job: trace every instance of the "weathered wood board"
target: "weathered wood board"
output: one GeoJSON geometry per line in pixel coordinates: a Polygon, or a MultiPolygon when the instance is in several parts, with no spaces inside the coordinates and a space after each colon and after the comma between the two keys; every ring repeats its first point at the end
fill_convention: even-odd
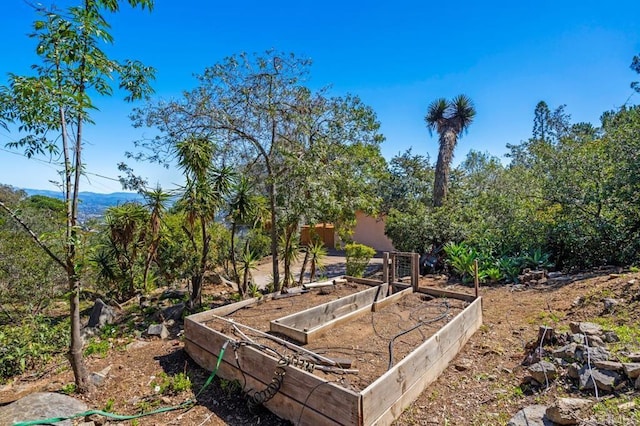
{"type": "Polygon", "coordinates": [[[384,283],[348,296],[274,320],[270,322],[270,331],[283,334],[303,344],[308,344],[316,337],[344,322],[370,311],[374,302],[384,300],[388,290],[388,284],[384,283]]]}

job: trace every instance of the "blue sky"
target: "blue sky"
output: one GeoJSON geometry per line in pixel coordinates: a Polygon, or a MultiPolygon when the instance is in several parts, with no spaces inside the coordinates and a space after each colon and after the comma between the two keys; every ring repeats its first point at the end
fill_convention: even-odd
{"type": "MultiPolygon", "coordinates": [[[[460,161],[472,149],[503,157],[506,143],[517,143],[530,137],[535,103],[543,99],[553,108],[564,103],[573,120],[598,124],[601,113],[629,102],[636,105],[640,100],[628,86],[640,77],[628,68],[633,56],[640,53],[640,1],[609,2],[595,1],[478,2],[372,1],[275,1],[220,2],[209,0],[157,0],[153,13],[122,5],[122,12],[110,16],[115,44],[106,50],[115,58],[137,58],[157,69],[155,98],[173,99],[196,84],[193,75],[237,52],[261,52],[273,48],[313,59],[309,84],[316,89],[330,84],[332,95],[356,94],[376,111],[386,141],[382,146],[383,155],[388,159],[412,146],[414,153],[429,154],[434,162],[437,151],[437,135],[430,136],[423,121],[428,103],[437,98],[466,93],[476,103],[477,117],[457,147],[455,160],[460,161]]],[[[132,107],[117,97],[96,100],[100,112],[93,115],[97,125],[87,130],[86,163],[88,172],[109,177],[118,177],[116,165],[143,133],[131,127],[128,115],[132,107]]],[[[4,0],[0,29],[3,51],[0,60],[0,84],[6,84],[6,73],[30,74],[29,66],[37,61],[34,41],[26,37],[36,16],[23,0],[4,0]]],[[[0,182],[20,187],[55,189],[48,181],[58,179],[54,166],[0,150],[0,182]]],[[[178,172],[135,163],[135,170],[168,188],[181,181],[178,172]]],[[[91,174],[80,189],[106,193],[120,190],[118,183],[91,174]]],[[[14,136],[0,129],[0,148],[14,136]]],[[[62,6],[73,1],[60,0],[55,3],[62,6]]]]}

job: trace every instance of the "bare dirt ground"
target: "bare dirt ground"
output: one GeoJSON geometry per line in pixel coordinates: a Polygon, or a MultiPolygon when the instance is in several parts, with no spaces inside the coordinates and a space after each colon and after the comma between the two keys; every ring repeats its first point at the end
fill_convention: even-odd
{"type": "MultiPolygon", "coordinates": [[[[520,365],[527,352],[527,345],[536,339],[539,326],[547,325],[566,330],[570,321],[597,320],[614,325],[626,325],[637,329],[640,325],[640,273],[608,270],[576,275],[556,284],[533,287],[496,286],[482,288],[484,324],[445,371],[396,421],[396,425],[504,425],[520,408],[532,404],[547,404],[557,397],[577,394],[560,381],[545,389],[532,389],[522,384],[527,370],[520,365]],[[605,296],[625,301],[612,313],[603,313],[602,300],[605,296]]],[[[112,347],[105,356],[92,355],[87,359],[90,370],[94,372],[111,367],[103,384],[90,394],[77,396],[95,409],[108,409],[121,414],[131,414],[150,409],[177,404],[196,397],[196,403],[190,410],[180,410],[139,419],[132,424],[147,425],[289,425],[265,410],[249,411],[244,395],[234,384],[215,378],[211,385],[196,396],[210,374],[197,366],[184,352],[180,327],[176,323],[168,340],[116,337],[110,340],[112,347]],[[156,385],[164,375],[171,377],[183,372],[191,377],[193,388],[173,394],[156,392],[156,385]]],[[[27,375],[0,389],[0,398],[42,390],[59,391],[73,380],[71,373],[64,362],[37,380],[27,375]]],[[[420,285],[438,286],[461,292],[472,292],[468,287],[452,284],[440,277],[424,277],[420,285]]],[[[228,302],[229,288],[222,286],[208,286],[207,293],[216,297],[216,304],[228,302]]],[[[596,424],[633,425],[632,421],[623,419],[596,424]]],[[[635,342],[629,350],[639,350],[640,342],[635,342]]],[[[639,398],[636,390],[624,397],[639,398]]],[[[579,396],[594,397],[587,393],[579,396]]]]}

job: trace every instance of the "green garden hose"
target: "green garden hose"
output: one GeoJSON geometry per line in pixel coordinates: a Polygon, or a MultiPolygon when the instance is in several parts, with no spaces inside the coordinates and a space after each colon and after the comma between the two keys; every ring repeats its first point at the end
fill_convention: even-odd
{"type": "Polygon", "coordinates": [[[99,410],[90,410],[72,415],[67,417],[49,418],[38,420],[32,420],[15,423],[14,426],[46,425],[81,417],[84,417],[96,414],[117,420],[131,420],[153,415],[182,409],[189,407],[195,404],[197,399],[204,390],[210,385],[218,370],[224,355],[225,350],[229,343],[227,340],[223,345],[218,356],[216,366],[204,384],[195,397],[175,406],[159,408],[155,410],[134,415],[120,415],[99,410]]]}

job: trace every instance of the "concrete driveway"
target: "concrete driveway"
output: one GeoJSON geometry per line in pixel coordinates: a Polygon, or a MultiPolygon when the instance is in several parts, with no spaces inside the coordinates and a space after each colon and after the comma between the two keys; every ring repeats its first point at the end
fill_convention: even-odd
{"type": "MultiPolygon", "coordinates": [[[[331,250],[323,261],[324,269],[316,273],[316,280],[320,277],[332,278],[346,274],[346,259],[343,251],[335,250],[331,250]]],[[[261,263],[256,270],[252,272],[253,280],[261,289],[264,288],[273,281],[272,274],[272,264],[269,257],[261,263]]],[[[382,267],[382,254],[378,253],[375,257],[371,259],[367,268],[367,272],[372,272],[382,267]]],[[[304,257],[302,253],[297,261],[292,265],[292,269],[296,283],[299,279],[302,264],[304,257]]],[[[307,265],[305,276],[305,282],[309,281],[309,265],[307,265]]],[[[280,265],[280,274],[283,274],[282,262],[280,265]]]]}

